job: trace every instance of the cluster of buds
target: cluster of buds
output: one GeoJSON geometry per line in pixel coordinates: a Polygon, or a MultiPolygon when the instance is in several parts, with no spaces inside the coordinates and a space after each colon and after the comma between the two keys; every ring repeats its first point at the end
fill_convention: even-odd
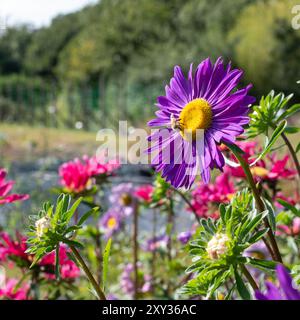
{"type": "Polygon", "coordinates": [[[210,259],[215,260],[219,259],[221,255],[223,255],[227,252],[228,248],[228,244],[229,240],[230,240],[226,234],[219,233],[212,237],[212,239],[208,242],[207,247],[207,252],[210,258],[210,259]]]}

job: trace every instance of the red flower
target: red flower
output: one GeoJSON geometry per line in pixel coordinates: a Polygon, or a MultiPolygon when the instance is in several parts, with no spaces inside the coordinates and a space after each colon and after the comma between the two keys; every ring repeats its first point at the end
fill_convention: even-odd
{"type": "Polygon", "coordinates": [[[29,195],[25,194],[26,195],[14,194],[9,194],[12,189],[15,182],[13,181],[5,181],[6,176],[7,172],[2,168],[0,168],[0,205],[3,204],[11,203],[16,201],[20,201],[27,200],[29,197],[29,195]]]}
{"type": "Polygon", "coordinates": [[[29,285],[27,284],[22,285],[22,286],[17,289],[15,289],[15,288],[19,281],[16,279],[7,279],[9,280],[2,279],[4,280],[2,285],[0,288],[0,297],[5,299],[14,300],[27,300],[27,293],[29,289],[29,285]]]}
{"type": "MultiPolygon", "coordinates": [[[[60,271],[62,280],[63,279],[73,279],[79,277],[80,273],[80,270],[75,263],[71,260],[69,258],[67,254],[68,250],[64,245],[60,246],[59,255],[60,271]]],[[[55,252],[53,251],[47,255],[42,258],[39,264],[40,266],[49,267],[51,271],[54,271],[55,263],[55,252]]],[[[51,272],[47,273],[47,278],[52,279],[56,278],[55,277],[54,273],[51,272]]],[[[45,268],[46,271],[49,268],[45,268]]]]}
{"type": "Polygon", "coordinates": [[[0,235],[0,261],[6,261],[9,256],[14,257],[18,257],[28,262],[32,262],[32,256],[29,255],[25,253],[26,249],[27,249],[26,238],[19,233],[17,231],[16,236],[16,240],[14,240],[5,232],[1,232],[0,235]]]}
{"type": "Polygon", "coordinates": [[[60,183],[70,192],[79,193],[89,189],[94,182],[92,178],[103,175],[108,176],[112,175],[114,170],[115,170],[121,165],[115,160],[104,163],[103,159],[95,156],[90,158],[85,155],[82,160],[77,158],[72,161],[67,162],[61,165],[59,169],[60,183]]]}
{"type": "Polygon", "coordinates": [[[196,212],[198,216],[206,218],[210,217],[214,218],[218,218],[217,206],[221,203],[225,203],[229,202],[234,192],[234,187],[233,183],[229,179],[229,173],[224,173],[216,178],[215,183],[207,184],[200,184],[192,193],[192,205],[196,212]]]}
{"type": "MultiPolygon", "coordinates": [[[[27,238],[23,236],[19,233],[16,234],[16,240],[13,240],[7,233],[3,232],[0,235],[0,261],[6,261],[11,260],[16,261],[16,258],[19,258],[30,266],[35,256],[25,253],[27,249],[27,243],[26,245],[27,238]]],[[[61,275],[63,279],[68,279],[77,278],[80,274],[80,270],[74,262],[70,260],[67,254],[67,249],[64,245],[60,246],[59,257],[61,275]]],[[[54,279],[55,277],[54,273],[55,263],[55,255],[54,251],[48,254],[42,258],[38,265],[39,266],[44,268],[40,269],[45,273],[48,279],[54,279]]]]}
{"type": "Polygon", "coordinates": [[[271,180],[282,179],[290,179],[294,178],[297,173],[296,171],[291,169],[287,167],[287,164],[289,160],[289,156],[287,155],[281,160],[277,160],[275,155],[271,157],[270,158],[270,159],[272,163],[271,169],[266,177],[271,180]]]}
{"type": "Polygon", "coordinates": [[[146,203],[150,203],[152,199],[152,195],[154,190],[153,186],[149,184],[145,185],[143,185],[138,187],[136,190],[134,194],[138,199],[146,203]]]}
{"type": "Polygon", "coordinates": [[[75,159],[72,161],[70,161],[60,166],[59,171],[59,175],[61,179],[60,181],[63,186],[70,192],[79,193],[87,189],[91,182],[90,177],[91,179],[91,176],[85,163],[82,163],[79,159],[75,159]]]}
{"type": "Polygon", "coordinates": [[[111,160],[106,162],[105,159],[104,155],[102,156],[94,156],[89,158],[88,156],[84,156],[83,159],[84,160],[87,167],[87,172],[88,170],[90,177],[95,176],[104,175],[108,176],[113,175],[114,171],[120,167],[120,163],[116,160],[111,160]]]}

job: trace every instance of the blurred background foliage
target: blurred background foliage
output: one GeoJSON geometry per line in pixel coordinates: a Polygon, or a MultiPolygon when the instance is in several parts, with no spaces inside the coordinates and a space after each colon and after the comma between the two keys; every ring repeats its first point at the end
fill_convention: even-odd
{"type": "Polygon", "coordinates": [[[186,70],[192,61],[195,66],[208,55],[214,59],[221,55],[226,60],[231,60],[233,65],[244,69],[245,73],[244,81],[254,83],[253,93],[258,97],[273,89],[287,93],[294,92],[297,99],[300,95],[300,86],[295,83],[299,80],[300,30],[294,30],[291,25],[293,6],[297,4],[297,0],[185,0],[103,0],[74,13],[57,16],[48,27],[35,29],[28,25],[9,26],[0,39],[0,99],[1,119],[8,121],[19,121],[26,117],[18,118],[20,108],[39,108],[35,114],[43,113],[45,109],[54,106],[48,113],[60,111],[55,121],[38,119],[46,124],[71,126],[83,115],[92,117],[82,120],[87,128],[94,128],[92,123],[105,125],[102,118],[113,120],[121,117],[128,119],[134,124],[145,122],[153,112],[151,108],[157,95],[163,93],[163,83],[167,83],[172,73],[173,65],[180,64],[186,70]],[[15,115],[2,111],[15,109],[15,115]],[[65,120],[70,114],[74,115],[74,120],[65,120]]]}

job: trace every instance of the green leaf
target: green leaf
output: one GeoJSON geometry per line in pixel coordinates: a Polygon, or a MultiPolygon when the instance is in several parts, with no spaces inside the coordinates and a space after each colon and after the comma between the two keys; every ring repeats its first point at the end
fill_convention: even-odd
{"type": "Polygon", "coordinates": [[[292,106],[285,111],[279,116],[277,120],[280,121],[289,117],[292,116],[292,115],[300,110],[300,104],[296,104],[292,106]]]}
{"type": "Polygon", "coordinates": [[[78,223],[79,226],[81,226],[90,216],[98,211],[99,211],[99,207],[95,207],[93,208],[84,214],[80,219],[78,223]]]}
{"type": "Polygon", "coordinates": [[[295,150],[295,151],[297,154],[300,150],[300,142],[299,142],[295,150]]]}
{"type": "Polygon", "coordinates": [[[250,238],[248,242],[252,244],[257,242],[258,241],[267,233],[269,229],[267,228],[265,229],[263,229],[259,231],[256,233],[255,234],[255,235],[250,238]]]}
{"type": "Polygon", "coordinates": [[[110,238],[107,243],[103,254],[103,266],[102,279],[102,283],[103,291],[105,291],[105,289],[107,278],[108,270],[109,258],[110,254],[111,246],[112,241],[111,238],[110,238]]]}
{"type": "Polygon", "coordinates": [[[224,143],[234,154],[239,153],[237,154],[244,155],[245,153],[245,152],[235,144],[224,143]]]}
{"type": "Polygon", "coordinates": [[[287,126],[284,131],[285,133],[290,134],[295,134],[299,132],[300,132],[300,128],[296,127],[287,126]]]}
{"type": "Polygon", "coordinates": [[[277,202],[281,204],[284,208],[289,210],[294,214],[299,217],[300,217],[300,209],[299,211],[296,207],[282,199],[277,199],[277,202]]]}
{"type": "Polygon", "coordinates": [[[78,198],[80,199],[77,199],[69,210],[65,212],[64,218],[67,223],[69,222],[77,209],[82,200],[82,197],[78,198]]]}
{"type": "Polygon", "coordinates": [[[73,240],[71,240],[64,238],[61,240],[69,246],[73,246],[76,247],[80,249],[84,249],[84,247],[80,242],[73,240]]]}
{"type": "Polygon", "coordinates": [[[240,235],[242,239],[248,234],[257,226],[261,223],[262,219],[266,216],[268,212],[266,211],[264,211],[256,216],[251,220],[243,226],[242,230],[240,235]]]}
{"type": "Polygon", "coordinates": [[[276,230],[276,220],[275,213],[274,209],[272,205],[267,199],[263,199],[263,201],[268,212],[268,218],[271,228],[273,232],[276,230]]]}
{"type": "Polygon", "coordinates": [[[239,294],[243,300],[251,300],[251,295],[248,289],[244,283],[243,280],[239,274],[237,270],[235,270],[234,273],[236,281],[236,284],[237,290],[239,294]]]}
{"type": "Polygon", "coordinates": [[[284,119],[279,125],[273,132],[272,136],[271,136],[270,140],[267,140],[267,142],[264,148],[264,149],[259,156],[251,165],[252,166],[256,163],[266,155],[267,155],[272,147],[285,129],[287,124],[287,123],[284,119]]]}
{"type": "Polygon", "coordinates": [[[268,269],[269,270],[275,270],[276,266],[277,266],[277,262],[276,262],[272,260],[264,260],[252,258],[248,257],[250,258],[247,258],[247,264],[249,264],[257,268],[264,270],[268,269]]]}
{"type": "Polygon", "coordinates": [[[60,258],[59,254],[60,248],[59,242],[56,247],[55,254],[56,252],[55,257],[55,271],[56,279],[59,280],[60,278],[60,265],[59,256],[60,258]]]}

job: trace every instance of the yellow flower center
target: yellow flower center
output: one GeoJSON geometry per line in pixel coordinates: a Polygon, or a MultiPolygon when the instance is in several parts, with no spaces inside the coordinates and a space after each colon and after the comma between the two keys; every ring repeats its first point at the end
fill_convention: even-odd
{"type": "Polygon", "coordinates": [[[121,199],[120,200],[122,205],[127,206],[131,205],[132,201],[132,200],[131,196],[127,193],[125,193],[121,195],[121,199]]]}
{"type": "Polygon", "coordinates": [[[268,172],[268,170],[262,167],[256,166],[251,168],[251,173],[255,176],[257,176],[263,178],[263,177],[267,176],[268,172]]]}
{"type": "Polygon", "coordinates": [[[192,136],[192,139],[195,140],[196,138],[196,129],[207,129],[211,125],[212,119],[212,112],[210,104],[205,100],[201,98],[197,98],[189,102],[182,110],[179,116],[180,126],[180,132],[183,138],[187,140],[192,136]]]}
{"type": "Polygon", "coordinates": [[[112,217],[108,219],[107,223],[107,227],[110,229],[112,229],[116,226],[117,222],[115,218],[113,217],[112,217]]]}

